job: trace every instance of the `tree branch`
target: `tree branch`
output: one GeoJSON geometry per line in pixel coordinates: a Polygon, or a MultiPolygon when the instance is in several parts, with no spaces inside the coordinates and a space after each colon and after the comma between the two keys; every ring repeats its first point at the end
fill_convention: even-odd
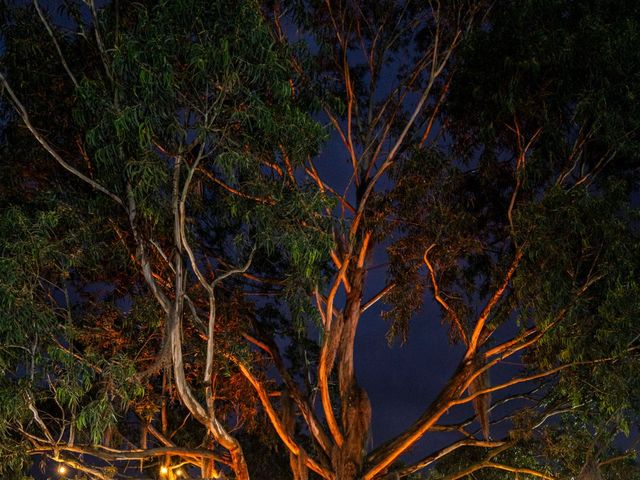
{"type": "Polygon", "coordinates": [[[481,335],[488,319],[494,307],[502,297],[523,256],[523,252],[520,248],[516,253],[515,257],[506,274],[501,284],[490,299],[479,317],[470,339],[469,344],[465,358],[472,358],[476,353],[481,335]]]}
{"type": "Polygon", "coordinates": [[[440,295],[440,290],[435,275],[433,267],[428,258],[429,252],[437,245],[434,243],[426,249],[423,256],[423,260],[429,271],[434,293],[434,297],[436,300],[445,310],[449,314],[460,337],[465,345],[468,345],[468,340],[461,321],[457,314],[440,295]]]}
{"type": "Polygon", "coordinates": [[[87,455],[107,461],[118,461],[141,460],[157,457],[162,457],[170,455],[174,455],[195,460],[199,460],[204,458],[211,459],[217,462],[228,464],[228,460],[223,458],[211,451],[202,449],[194,449],[175,447],[159,447],[147,449],[122,450],[114,449],[100,449],[87,445],[55,445],[50,446],[39,446],[30,450],[30,453],[42,453],[54,451],[64,451],[83,455],[87,455]]]}
{"type": "Polygon", "coordinates": [[[271,357],[291,396],[298,407],[311,433],[324,452],[330,456],[332,444],[324,429],[318,420],[312,408],[302,396],[294,380],[285,365],[282,359],[277,346],[272,340],[259,340],[246,333],[242,333],[243,337],[267,353],[271,357]]]}
{"type": "MultiPolygon", "coordinates": [[[[286,429],[272,405],[267,391],[257,379],[243,363],[234,356],[229,355],[229,358],[237,365],[241,372],[253,386],[257,393],[274,429],[291,453],[300,457],[302,449],[288,433],[286,429]]],[[[302,452],[307,466],[325,479],[332,479],[333,475],[327,467],[322,466],[312,459],[306,453],[302,452]]]]}
{"type": "Polygon", "coordinates": [[[49,23],[43,13],[39,5],[38,0],[33,0],[33,3],[36,10],[40,19],[45,27],[53,42],[62,64],[65,70],[75,87],[78,88],[79,84],[70,69],[63,54],[59,44],[49,23]]]}
{"type": "Polygon", "coordinates": [[[453,443],[426,457],[412,465],[390,472],[389,479],[405,477],[424,468],[441,459],[460,448],[469,446],[485,448],[501,447],[507,444],[505,441],[486,441],[473,439],[469,438],[470,439],[463,439],[453,443]]]}
{"type": "Polygon", "coordinates": [[[119,197],[97,182],[85,175],[65,161],[50,144],[37,130],[31,123],[28,113],[23,105],[19,100],[3,74],[0,72],[0,81],[7,92],[12,103],[16,111],[24,124],[32,135],[51,156],[65,169],[81,180],[109,197],[119,205],[125,208],[124,202],[119,197]]]}
{"type": "Polygon", "coordinates": [[[389,292],[395,288],[395,283],[391,283],[386,286],[380,291],[376,294],[361,307],[360,312],[363,313],[389,293],[389,292]]]}

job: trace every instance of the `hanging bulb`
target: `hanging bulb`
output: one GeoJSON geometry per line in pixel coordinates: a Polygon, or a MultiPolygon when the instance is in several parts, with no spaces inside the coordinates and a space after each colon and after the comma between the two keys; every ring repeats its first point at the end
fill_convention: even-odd
{"type": "Polygon", "coordinates": [[[160,474],[162,475],[166,475],[168,474],[168,470],[167,466],[163,465],[160,469],[160,474]]]}
{"type": "Polygon", "coordinates": [[[64,465],[59,465],[57,470],[60,475],[64,475],[67,471],[67,467],[64,465]]]}

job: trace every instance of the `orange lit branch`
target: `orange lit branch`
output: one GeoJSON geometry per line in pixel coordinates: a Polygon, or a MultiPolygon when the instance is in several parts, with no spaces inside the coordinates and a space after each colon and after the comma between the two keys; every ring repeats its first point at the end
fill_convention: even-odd
{"type": "Polygon", "coordinates": [[[327,184],[321,180],[319,175],[312,162],[310,160],[309,163],[310,167],[305,167],[305,171],[316,183],[322,192],[328,191],[337,198],[343,208],[348,210],[353,213],[355,213],[355,208],[347,201],[345,197],[337,192],[327,184]]]}
{"type": "Polygon", "coordinates": [[[347,56],[347,45],[343,45],[343,65],[344,81],[346,89],[347,101],[347,149],[350,155],[353,170],[357,186],[359,183],[359,177],[357,173],[358,169],[358,161],[353,143],[352,134],[353,112],[355,96],[351,79],[347,56]]]}
{"type": "Polygon", "coordinates": [[[489,462],[484,465],[485,468],[491,468],[495,469],[502,470],[514,473],[520,473],[530,475],[541,478],[547,480],[556,480],[556,477],[528,468],[518,468],[505,465],[493,462],[489,462]]]}
{"type": "MultiPolygon", "coordinates": [[[[364,475],[364,480],[372,480],[422,437],[427,431],[431,430],[438,420],[453,406],[471,401],[478,396],[519,383],[522,383],[551,375],[561,370],[579,364],[575,363],[561,366],[549,371],[527,377],[520,378],[493,388],[479,391],[472,396],[460,398],[462,394],[479,375],[506,358],[532,345],[553,328],[565,317],[569,310],[569,305],[559,311],[554,320],[541,331],[534,327],[524,332],[517,337],[517,343],[512,340],[496,347],[485,354],[485,358],[489,358],[489,354],[498,355],[478,369],[469,358],[462,362],[448,383],[441,391],[438,397],[429,406],[417,421],[403,433],[375,450],[368,457],[368,463],[373,467],[364,475]]],[[[588,279],[575,294],[574,300],[580,297],[600,277],[594,277],[588,279]]],[[[597,363],[616,360],[613,357],[584,363],[597,363]]]]}
{"type": "MultiPolygon", "coordinates": [[[[369,459],[373,466],[365,476],[365,480],[371,480],[394,461],[433,427],[440,418],[444,414],[453,406],[471,401],[477,396],[509,386],[505,384],[496,387],[476,392],[473,396],[468,396],[463,399],[459,399],[460,395],[465,391],[473,380],[485,370],[507,357],[537,341],[551,326],[550,326],[534,338],[529,340],[523,344],[514,346],[488,364],[479,369],[473,369],[473,362],[467,361],[462,363],[452,378],[442,391],[436,400],[430,405],[419,419],[406,431],[393,440],[377,449],[369,455],[369,459]]],[[[564,366],[558,369],[524,379],[516,379],[514,384],[532,380],[553,374],[568,366],[564,366]]]]}
{"type": "MultiPolygon", "coordinates": [[[[485,360],[495,355],[498,355],[505,352],[510,352],[505,356],[504,354],[485,366],[491,366],[510,355],[531,345],[537,341],[545,334],[556,326],[560,322],[564,319],[569,311],[570,305],[561,309],[557,314],[554,320],[541,330],[537,327],[532,327],[523,332],[512,340],[507,341],[488,350],[484,354],[485,360]],[[517,346],[520,341],[534,334],[536,335],[526,342],[517,346]],[[517,350],[511,350],[513,346],[517,350]]],[[[574,301],[581,297],[587,290],[592,285],[601,277],[589,277],[576,293],[574,297],[574,301]]]]}
{"type": "Polygon", "coordinates": [[[360,311],[362,313],[368,309],[389,293],[396,286],[395,283],[391,283],[383,288],[382,290],[375,295],[362,306],[360,311]]]}
{"type": "Polygon", "coordinates": [[[513,261],[506,274],[501,284],[490,299],[479,317],[469,342],[469,346],[465,358],[472,358],[475,354],[478,348],[479,340],[488,319],[494,307],[502,297],[523,256],[523,250],[518,250],[513,261]]]}
{"type": "Polygon", "coordinates": [[[337,445],[340,446],[343,444],[344,440],[333,411],[330,398],[328,380],[330,369],[329,363],[332,364],[335,357],[335,352],[337,345],[337,341],[331,341],[332,338],[338,338],[337,334],[330,330],[325,332],[325,341],[322,347],[318,370],[318,385],[321,395],[321,399],[325,416],[331,433],[334,438],[337,445]]]}
{"type": "Polygon", "coordinates": [[[367,231],[364,238],[358,257],[357,267],[361,269],[364,265],[365,260],[371,238],[371,231],[367,231]]]}
{"type": "Polygon", "coordinates": [[[638,454],[638,450],[632,449],[620,455],[615,456],[607,459],[598,463],[600,467],[614,463],[620,461],[626,460],[631,458],[635,458],[638,454]]]}
{"type": "Polygon", "coordinates": [[[338,134],[345,148],[349,149],[349,144],[344,132],[340,126],[338,121],[335,115],[325,106],[324,110],[332,125],[338,134]]]}
{"type": "Polygon", "coordinates": [[[244,364],[234,357],[230,356],[231,360],[237,365],[241,372],[253,386],[257,393],[274,429],[280,438],[292,454],[298,456],[302,455],[307,466],[324,478],[330,480],[333,476],[329,469],[320,465],[314,460],[304,453],[301,448],[287,432],[283,424],[272,405],[268,393],[261,383],[256,379],[250,371],[244,364]]]}
{"type": "MultiPolygon", "coordinates": [[[[342,269],[342,263],[340,259],[338,257],[335,249],[332,249],[330,252],[331,259],[338,270],[342,269]]],[[[347,293],[349,293],[351,289],[349,281],[345,274],[342,277],[342,282],[344,286],[346,294],[347,293]]]]}
{"type": "Polygon", "coordinates": [[[514,129],[507,125],[507,128],[513,131],[516,135],[518,155],[515,175],[516,177],[516,182],[510,201],[507,214],[510,227],[513,233],[513,224],[512,213],[519,190],[522,185],[522,178],[526,164],[527,153],[533,144],[537,139],[543,130],[540,128],[534,133],[526,145],[523,146],[523,138],[517,118],[514,118],[514,129]]]}
{"type": "Polygon", "coordinates": [[[276,201],[270,198],[253,196],[240,191],[230,186],[223,182],[205,169],[200,168],[197,170],[210,180],[229,192],[242,198],[255,201],[255,202],[266,205],[275,205],[276,201]]]}
{"type": "Polygon", "coordinates": [[[470,438],[466,438],[455,442],[428,456],[424,458],[415,464],[393,471],[391,474],[392,478],[394,474],[401,478],[407,476],[424,468],[434,463],[455,451],[461,448],[470,446],[484,448],[488,448],[501,447],[507,444],[503,441],[490,441],[478,440],[470,438]]]}
{"type": "Polygon", "coordinates": [[[318,420],[313,410],[309,404],[302,396],[294,380],[285,365],[281,357],[277,347],[272,341],[262,341],[257,339],[253,336],[243,332],[243,337],[265,352],[271,357],[291,396],[298,407],[308,427],[314,438],[326,454],[330,454],[331,450],[331,442],[324,429],[318,420]]]}
{"type": "MultiPolygon", "coordinates": [[[[501,349],[499,355],[486,363],[479,368],[470,376],[465,385],[465,390],[479,376],[502,361],[518,352],[523,350],[536,343],[565,316],[563,312],[562,315],[544,329],[540,331],[536,330],[534,331],[535,335],[522,343],[513,343],[511,340],[495,348],[499,348],[508,345],[508,348],[501,349]]],[[[519,339],[525,339],[531,335],[529,330],[518,336],[519,339]]],[[[489,358],[487,355],[485,358],[489,358]]]]}
{"type": "Polygon", "coordinates": [[[427,125],[419,143],[419,147],[422,148],[427,139],[431,133],[434,122],[439,112],[441,106],[448,91],[452,79],[451,75],[447,80],[444,86],[436,104],[435,105],[432,113],[429,118],[427,125]]]}
{"type": "Polygon", "coordinates": [[[284,164],[288,175],[290,179],[294,184],[296,183],[293,166],[292,165],[288,154],[285,149],[283,145],[279,145],[281,152],[284,164]]]}
{"type": "MultiPolygon", "coordinates": [[[[585,365],[592,365],[609,362],[613,362],[619,359],[617,357],[612,356],[593,360],[575,362],[564,364],[544,372],[524,377],[515,378],[507,382],[481,390],[475,392],[471,395],[450,402],[452,406],[466,403],[481,395],[483,395],[507,388],[514,385],[535,380],[549,376],[569,368],[585,365]]],[[[633,348],[627,350],[627,352],[634,350],[633,348]]]]}
{"type": "Polygon", "coordinates": [[[327,299],[326,311],[324,316],[325,320],[325,328],[324,339],[320,354],[318,369],[318,385],[321,395],[321,399],[324,413],[330,430],[338,446],[341,446],[344,440],[333,411],[329,391],[328,379],[334,362],[336,352],[338,332],[335,330],[342,326],[337,322],[333,324],[333,305],[336,294],[340,284],[346,276],[346,272],[352,257],[347,256],[342,265],[334,281],[327,299]]]}
{"type": "Polygon", "coordinates": [[[431,281],[434,291],[434,297],[439,304],[445,309],[453,321],[456,330],[465,345],[468,345],[468,340],[461,321],[457,314],[440,295],[440,290],[437,283],[433,267],[428,258],[429,253],[437,244],[433,244],[428,248],[427,248],[423,256],[423,260],[429,270],[431,281]]]}
{"type": "Polygon", "coordinates": [[[470,362],[461,364],[451,379],[441,391],[437,398],[433,401],[417,421],[412,424],[405,432],[373,451],[368,457],[368,462],[371,466],[363,476],[363,480],[372,480],[382,473],[408,449],[412,446],[428,431],[433,427],[436,423],[451,407],[451,400],[459,397],[465,389],[464,385],[472,372],[472,366],[470,362]]]}
{"type": "Polygon", "coordinates": [[[518,473],[525,474],[548,480],[557,480],[556,477],[551,476],[542,472],[527,468],[520,468],[512,467],[490,461],[486,461],[474,465],[466,469],[451,475],[444,477],[443,480],[458,480],[470,475],[479,470],[487,468],[491,468],[510,472],[518,474],[518,473]]]}
{"type": "Polygon", "coordinates": [[[450,406],[455,406],[470,402],[479,396],[484,395],[507,388],[514,385],[531,381],[549,376],[571,367],[579,365],[584,362],[577,363],[574,363],[562,365],[544,372],[524,377],[515,378],[507,382],[484,389],[476,391],[471,395],[455,400],[449,402],[450,406]]]}
{"type": "Polygon", "coordinates": [[[510,340],[496,346],[488,350],[484,354],[484,358],[489,358],[493,356],[501,353],[516,345],[529,336],[539,331],[537,327],[532,327],[523,332],[516,337],[510,340]]]}

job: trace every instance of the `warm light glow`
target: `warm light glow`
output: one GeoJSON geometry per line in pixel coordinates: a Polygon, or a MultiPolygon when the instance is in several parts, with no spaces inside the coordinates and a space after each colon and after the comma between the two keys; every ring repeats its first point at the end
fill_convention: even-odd
{"type": "Polygon", "coordinates": [[[167,467],[163,465],[160,469],[160,474],[163,475],[167,475],[168,473],[168,469],[167,467]]]}
{"type": "Polygon", "coordinates": [[[60,465],[58,468],[58,473],[61,474],[65,474],[67,472],[67,468],[63,465],[60,465]]]}
{"type": "Polygon", "coordinates": [[[179,477],[184,475],[184,473],[182,469],[180,469],[176,471],[176,475],[179,476],[179,477]]]}

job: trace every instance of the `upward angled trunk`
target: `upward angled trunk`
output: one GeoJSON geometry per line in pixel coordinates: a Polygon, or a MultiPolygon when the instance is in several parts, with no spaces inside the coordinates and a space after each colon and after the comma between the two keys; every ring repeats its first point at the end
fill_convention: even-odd
{"type": "Polygon", "coordinates": [[[471,361],[463,361],[432,403],[427,408],[418,420],[406,430],[395,438],[378,447],[367,456],[368,470],[363,476],[364,480],[372,480],[385,473],[391,464],[419,438],[444,415],[451,405],[451,401],[460,397],[467,387],[468,379],[472,376],[474,369],[471,361]]]}
{"type": "Polygon", "coordinates": [[[341,447],[337,447],[332,459],[337,479],[346,480],[355,480],[360,477],[364,459],[365,445],[370,432],[371,408],[367,394],[357,383],[354,370],[354,347],[355,335],[359,319],[363,285],[364,270],[357,266],[349,277],[351,288],[347,296],[347,300],[342,318],[343,324],[337,352],[338,360],[338,375],[341,410],[341,421],[344,434],[344,442],[341,447]]]}
{"type": "Polygon", "coordinates": [[[182,301],[176,302],[176,308],[170,316],[171,327],[170,334],[172,358],[174,369],[175,382],[178,394],[182,402],[199,422],[206,426],[217,442],[228,451],[231,457],[231,465],[237,480],[249,480],[249,474],[242,449],[237,439],[230,435],[215,416],[209,416],[207,412],[194,396],[186,380],[182,355],[181,315],[182,301]]]}

